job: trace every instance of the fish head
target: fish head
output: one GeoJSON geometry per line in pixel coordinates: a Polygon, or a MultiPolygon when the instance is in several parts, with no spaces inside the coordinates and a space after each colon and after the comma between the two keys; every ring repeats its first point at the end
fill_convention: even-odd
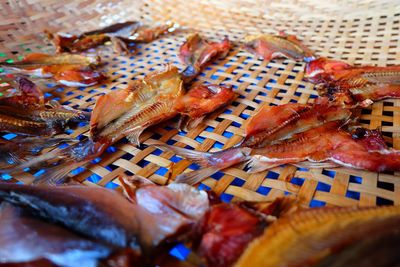
{"type": "Polygon", "coordinates": [[[305,77],[309,82],[317,83],[325,81],[329,81],[333,75],[337,72],[348,69],[352,66],[342,61],[333,60],[322,57],[311,61],[311,62],[307,63],[305,70],[305,77]]]}

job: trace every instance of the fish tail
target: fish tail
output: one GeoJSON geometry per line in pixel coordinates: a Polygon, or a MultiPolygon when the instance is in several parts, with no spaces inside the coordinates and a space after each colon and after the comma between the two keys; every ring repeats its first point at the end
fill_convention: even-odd
{"type": "Polygon", "coordinates": [[[109,145],[105,143],[95,142],[90,139],[87,139],[83,141],[66,148],[66,149],[63,153],[62,161],[57,165],[50,166],[45,172],[45,173],[39,176],[35,179],[34,184],[43,184],[56,185],[65,183],[67,181],[69,173],[73,170],[87,163],[101,154],[105,149],[109,145]]]}
{"type": "Polygon", "coordinates": [[[58,138],[50,137],[52,138],[34,137],[30,137],[22,140],[18,140],[18,142],[22,142],[22,150],[25,151],[30,154],[33,155],[40,153],[42,150],[46,148],[50,148],[58,145],[62,143],[73,142],[78,142],[78,140],[69,138],[58,138]]]}
{"type": "Polygon", "coordinates": [[[22,171],[27,168],[42,168],[46,171],[37,177],[34,183],[37,184],[58,184],[62,183],[70,172],[74,169],[85,164],[99,155],[104,151],[108,144],[94,142],[89,139],[84,140],[84,141],[77,143],[65,148],[55,149],[49,152],[31,158],[15,167],[0,170],[0,173],[17,173],[22,171]]]}
{"type": "Polygon", "coordinates": [[[71,160],[66,160],[61,164],[54,166],[52,166],[46,169],[45,173],[37,177],[36,178],[33,182],[34,185],[57,185],[64,184],[68,182],[68,174],[75,169],[87,163],[89,161],[75,162],[71,160]]]}
{"type": "Polygon", "coordinates": [[[207,152],[196,151],[192,150],[169,145],[159,142],[155,143],[155,145],[161,148],[166,148],[173,151],[173,152],[194,162],[202,167],[201,169],[187,173],[182,174],[176,177],[176,182],[192,184],[198,183],[218,171],[248,160],[251,150],[247,148],[240,147],[228,149],[213,153],[207,152]]]}
{"type": "Polygon", "coordinates": [[[183,183],[191,185],[194,185],[201,182],[207,178],[222,169],[214,167],[208,167],[206,168],[202,168],[198,170],[187,173],[185,173],[181,174],[176,177],[174,182],[177,183],[183,183]]]}

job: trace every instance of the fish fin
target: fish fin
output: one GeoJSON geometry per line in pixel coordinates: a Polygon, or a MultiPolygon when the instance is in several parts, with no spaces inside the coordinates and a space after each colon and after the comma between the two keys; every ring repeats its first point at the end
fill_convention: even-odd
{"type": "Polygon", "coordinates": [[[324,162],[315,162],[306,161],[302,162],[291,164],[297,167],[304,168],[334,168],[339,166],[339,165],[335,163],[330,161],[324,162]]]}
{"type": "Polygon", "coordinates": [[[113,50],[116,53],[122,55],[129,55],[130,53],[130,51],[128,45],[124,40],[125,39],[115,36],[111,36],[110,39],[112,44],[113,50]]]}
{"type": "Polygon", "coordinates": [[[135,191],[139,188],[143,186],[150,185],[154,185],[154,183],[150,180],[142,176],[138,175],[129,176],[123,175],[125,176],[119,175],[118,178],[121,184],[124,194],[130,201],[135,202],[136,202],[136,198],[135,191]]]}
{"type": "Polygon", "coordinates": [[[17,173],[21,172],[25,169],[27,168],[40,166],[47,163],[49,161],[62,158],[62,154],[61,150],[54,150],[52,151],[38,156],[34,156],[26,158],[26,161],[25,161],[17,166],[13,166],[1,169],[0,168],[0,173],[17,173]]]}
{"type": "Polygon", "coordinates": [[[35,181],[36,184],[56,184],[62,182],[64,177],[72,170],[86,163],[103,152],[107,144],[95,143],[89,139],[64,148],[59,149],[55,149],[49,152],[36,156],[31,157],[21,164],[20,165],[7,168],[0,169],[0,173],[17,173],[21,172],[26,168],[38,168],[42,167],[46,168],[46,172],[38,177],[35,181]]]}
{"type": "Polygon", "coordinates": [[[181,130],[188,132],[189,131],[195,128],[200,125],[203,121],[205,119],[206,115],[196,118],[190,118],[189,116],[183,115],[182,115],[179,120],[178,125],[178,129],[181,130]]]}
{"type": "Polygon", "coordinates": [[[35,178],[33,182],[34,185],[58,185],[67,183],[69,180],[68,174],[75,169],[87,163],[87,161],[79,162],[68,161],[70,160],[61,163],[61,164],[47,168],[46,167],[45,173],[42,174],[35,178]]]}
{"type": "Polygon", "coordinates": [[[146,129],[141,127],[134,130],[129,132],[129,133],[126,137],[130,142],[137,146],[140,146],[140,136],[143,132],[146,129]]]}
{"type": "MultiPolygon", "coordinates": [[[[78,141],[78,140],[66,138],[53,138],[33,137],[28,138],[13,140],[17,145],[13,146],[9,151],[2,151],[6,154],[1,157],[6,158],[9,165],[4,168],[10,168],[10,163],[11,165],[18,164],[23,164],[24,167],[26,161],[32,160],[34,156],[40,153],[43,149],[53,147],[63,142],[69,142],[78,141]]],[[[0,172],[1,174],[1,167],[0,172]]]]}
{"type": "Polygon", "coordinates": [[[195,128],[201,124],[204,120],[206,116],[204,116],[206,115],[202,116],[198,118],[190,118],[187,122],[185,127],[186,131],[190,131],[190,130],[195,128]]]}
{"type": "Polygon", "coordinates": [[[212,154],[208,152],[204,152],[187,149],[174,146],[165,144],[165,143],[160,142],[156,141],[155,143],[154,141],[155,146],[171,150],[176,154],[186,158],[190,160],[203,167],[209,167],[210,165],[208,157],[210,157],[212,154]]]}
{"type": "Polygon", "coordinates": [[[59,150],[60,152],[58,154],[61,160],[58,165],[52,165],[51,167],[47,168],[45,173],[39,176],[34,182],[36,184],[47,184],[54,185],[61,184],[67,182],[68,174],[75,169],[87,163],[102,153],[108,145],[107,143],[93,142],[90,138],[69,147],[59,150]]]}
{"type": "Polygon", "coordinates": [[[370,82],[375,83],[394,84],[400,84],[400,68],[399,71],[392,71],[385,72],[385,75],[381,75],[383,74],[379,72],[369,72],[365,74],[362,75],[362,77],[370,82]]]}
{"type": "Polygon", "coordinates": [[[250,160],[248,161],[247,166],[249,168],[248,172],[251,173],[255,173],[264,171],[278,166],[284,164],[284,162],[280,162],[266,161],[262,159],[265,157],[261,156],[252,156],[250,160]]]}
{"type": "Polygon", "coordinates": [[[219,168],[211,166],[211,167],[202,168],[198,170],[187,173],[183,173],[183,174],[177,176],[174,182],[177,183],[185,183],[191,185],[193,185],[202,182],[202,181],[218,171],[219,171],[219,168]]]}
{"type": "Polygon", "coordinates": [[[92,137],[96,134],[98,130],[102,129],[107,124],[116,119],[128,111],[131,107],[133,103],[131,95],[132,91],[128,88],[126,89],[113,91],[105,95],[100,96],[96,102],[95,106],[92,112],[90,123],[90,133],[92,137]]]}
{"type": "Polygon", "coordinates": [[[57,100],[51,99],[53,100],[51,100],[47,102],[46,102],[45,106],[49,108],[58,108],[62,106],[57,100]]]}

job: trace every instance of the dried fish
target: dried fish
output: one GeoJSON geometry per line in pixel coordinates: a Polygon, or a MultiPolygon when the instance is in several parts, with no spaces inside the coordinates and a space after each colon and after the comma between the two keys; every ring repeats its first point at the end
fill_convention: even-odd
{"type": "Polygon", "coordinates": [[[252,36],[246,36],[245,41],[244,48],[248,51],[268,61],[277,58],[289,58],[298,61],[308,61],[314,59],[313,53],[298,40],[296,36],[292,35],[288,35],[283,32],[280,32],[279,35],[263,34],[252,36]]]}
{"type": "Polygon", "coordinates": [[[361,128],[359,129],[362,134],[355,135],[347,132],[341,129],[341,123],[335,122],[330,122],[321,126],[296,135],[292,138],[281,142],[275,145],[253,150],[251,153],[253,155],[249,163],[250,171],[256,172],[271,168],[278,165],[297,162],[308,161],[311,163],[318,163],[330,161],[342,166],[358,169],[362,169],[377,172],[396,171],[400,169],[400,152],[387,147],[381,135],[378,131],[374,131],[361,128]]]}
{"type": "Polygon", "coordinates": [[[183,182],[191,184],[197,183],[216,172],[239,163],[250,160],[253,149],[262,148],[269,145],[291,137],[295,134],[320,126],[331,121],[345,121],[349,119],[351,115],[350,111],[335,103],[331,103],[326,99],[317,99],[316,104],[287,104],[274,107],[268,106],[263,106],[259,111],[246,125],[246,136],[241,144],[235,147],[213,153],[201,152],[158,143],[156,145],[160,147],[168,148],[176,153],[189,159],[202,166],[203,168],[199,170],[177,176],[176,182],[183,182]]]}
{"type": "Polygon", "coordinates": [[[67,54],[52,55],[36,53],[26,55],[21,61],[9,63],[10,62],[0,62],[0,66],[4,69],[4,74],[13,74],[26,75],[32,77],[49,78],[53,78],[60,83],[67,86],[79,87],[80,86],[92,86],[105,80],[106,76],[101,72],[92,69],[100,64],[100,57],[87,56],[67,54]]]}
{"type": "Polygon", "coordinates": [[[398,253],[400,237],[399,233],[400,213],[400,206],[384,206],[380,207],[321,208],[298,212],[281,218],[267,228],[262,236],[252,242],[240,258],[235,266],[249,266],[253,267],[262,266],[274,267],[279,266],[387,266],[397,266],[399,259],[398,253]]]}
{"type": "MultiPolygon", "coordinates": [[[[56,183],[73,169],[97,157],[109,146],[122,138],[126,137],[133,143],[139,146],[141,133],[147,128],[180,114],[187,116],[191,122],[199,123],[206,114],[225,105],[231,101],[235,95],[230,88],[213,85],[196,87],[191,89],[186,96],[182,80],[177,68],[168,64],[165,70],[152,73],[142,80],[133,81],[126,89],[115,91],[99,97],[92,113],[90,124],[90,138],[67,148],[41,155],[20,165],[4,171],[15,172],[40,164],[51,167],[46,176],[52,181],[42,180],[44,182],[56,183]],[[195,101],[197,105],[191,105],[195,101]]],[[[58,113],[58,117],[65,118],[67,114],[58,113]]],[[[68,115],[76,115],[80,118],[81,113],[68,113],[68,115]]],[[[48,114],[41,113],[42,118],[48,114]]]]}
{"type": "Polygon", "coordinates": [[[137,238],[139,224],[136,218],[136,209],[132,204],[116,192],[103,188],[92,188],[85,186],[74,185],[58,187],[44,186],[34,186],[5,183],[0,183],[0,198],[16,205],[22,206],[36,213],[41,217],[59,223],[65,227],[85,236],[119,247],[130,247],[137,250],[140,250],[137,238]]]}
{"type": "Polygon", "coordinates": [[[227,36],[225,39],[219,43],[217,42],[210,42],[202,37],[198,33],[188,36],[186,41],[180,46],[179,56],[181,60],[187,67],[183,70],[182,74],[185,84],[189,82],[199,74],[205,66],[214,60],[220,58],[225,58],[229,52],[231,44],[227,36]]]}
{"type": "Polygon", "coordinates": [[[327,122],[334,121],[346,121],[351,117],[352,113],[349,109],[344,108],[340,103],[335,102],[331,102],[326,98],[321,97],[316,99],[314,104],[305,104],[291,103],[275,106],[263,105],[256,114],[251,117],[246,123],[245,132],[245,137],[241,145],[242,147],[260,148],[277,141],[286,139],[296,134],[321,125],[327,122]]]}
{"type": "Polygon", "coordinates": [[[101,45],[110,40],[111,37],[118,36],[129,36],[133,32],[139,27],[140,23],[135,21],[128,21],[126,22],[113,24],[104,28],[97,30],[86,32],[78,36],[61,33],[53,34],[48,31],[45,32],[50,40],[54,43],[57,53],[68,52],[77,52],[84,51],[91,48],[101,45]]]}
{"type": "Polygon", "coordinates": [[[149,43],[155,40],[161,36],[165,34],[171,33],[175,31],[180,27],[179,24],[172,22],[169,21],[164,24],[157,25],[153,27],[149,26],[143,26],[138,28],[132,35],[128,37],[129,41],[133,41],[139,43],[149,43]]]}
{"type": "Polygon", "coordinates": [[[46,259],[58,266],[72,267],[73,266],[98,266],[99,261],[107,257],[113,249],[110,247],[79,236],[59,226],[45,222],[35,218],[26,212],[21,208],[13,206],[7,202],[0,205],[0,259],[1,265],[6,264],[28,262],[42,259],[46,259]]]}
{"type": "Polygon", "coordinates": [[[73,109],[67,106],[55,105],[53,100],[50,108],[45,106],[43,94],[35,84],[26,78],[17,76],[16,81],[18,85],[19,94],[3,98],[0,99],[0,131],[4,132],[19,133],[33,135],[50,136],[61,132],[66,123],[70,121],[88,121],[90,117],[89,113],[73,109]]]}
{"type": "Polygon", "coordinates": [[[180,26],[175,23],[169,22],[152,27],[148,26],[144,26],[140,23],[135,21],[128,21],[123,23],[117,23],[106,27],[102,29],[86,32],[80,35],[72,35],[60,33],[55,35],[47,31],[46,32],[47,36],[55,45],[57,53],[66,52],[73,52],[73,53],[87,50],[104,44],[109,41],[113,42],[114,51],[118,53],[129,53],[128,45],[131,43],[149,43],[160,37],[162,35],[173,32],[180,26]]]}
{"type": "Polygon", "coordinates": [[[90,123],[92,141],[109,144],[113,143],[126,136],[132,143],[138,145],[140,142],[139,137],[144,130],[150,126],[175,116],[179,113],[174,108],[177,99],[184,94],[184,90],[180,76],[177,68],[170,65],[168,65],[164,71],[152,73],[143,80],[134,81],[129,87],[123,90],[118,90],[102,96],[97,100],[90,123]]]}
{"type": "Polygon", "coordinates": [[[134,201],[130,202],[117,192],[103,188],[94,188],[78,185],[69,185],[57,187],[45,186],[34,186],[5,183],[0,183],[0,198],[31,211],[44,219],[57,223],[81,235],[117,248],[132,248],[135,255],[150,256],[157,247],[169,242],[173,243],[183,236],[188,236],[209,209],[209,201],[206,193],[184,184],[175,184],[164,187],[153,185],[144,186],[135,190],[134,201]]]}
{"type": "MultiPolygon", "coordinates": [[[[195,127],[200,124],[206,115],[229,104],[229,103],[233,101],[236,96],[231,87],[228,87],[211,84],[212,85],[199,85],[192,88],[184,95],[180,97],[175,105],[175,109],[182,115],[180,123],[183,124],[185,129],[190,129],[195,127]]],[[[181,124],[178,128],[182,128],[181,124]]]]}
{"type": "Polygon", "coordinates": [[[400,98],[400,66],[379,67],[367,66],[352,66],[344,62],[332,60],[324,58],[319,58],[308,63],[306,67],[306,79],[317,84],[320,94],[343,102],[349,106],[360,106],[364,107],[369,105],[376,101],[389,98],[400,98]]]}

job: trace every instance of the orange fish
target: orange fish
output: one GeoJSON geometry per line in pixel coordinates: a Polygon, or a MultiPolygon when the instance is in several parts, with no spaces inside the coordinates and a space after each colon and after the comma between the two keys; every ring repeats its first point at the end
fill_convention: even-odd
{"type": "Polygon", "coordinates": [[[321,266],[396,266],[398,262],[398,244],[400,240],[400,206],[382,206],[380,207],[349,207],[319,208],[302,211],[280,218],[266,229],[263,235],[252,242],[234,266],[241,267],[267,267],[308,266],[312,267],[321,266]]]}
{"type": "Polygon", "coordinates": [[[176,67],[168,65],[165,70],[151,73],[142,80],[133,81],[126,89],[114,91],[99,97],[92,112],[90,123],[90,138],[67,148],[42,155],[8,171],[13,172],[18,171],[24,168],[57,159],[62,161],[50,178],[55,181],[65,176],[70,170],[87,162],[101,154],[109,146],[122,138],[127,137],[134,145],[140,145],[140,134],[149,127],[180,114],[187,116],[191,120],[198,120],[208,113],[230,102],[235,95],[231,88],[221,87],[216,85],[195,87],[189,90],[189,94],[185,96],[185,91],[180,73],[176,67]]]}
{"type": "Polygon", "coordinates": [[[190,129],[195,127],[204,120],[205,116],[210,113],[227,105],[234,100],[236,96],[231,87],[220,86],[211,84],[212,85],[198,85],[192,88],[184,95],[178,99],[175,105],[175,109],[181,116],[181,122],[186,126],[184,128],[190,129]],[[190,118],[189,119],[185,121],[186,118],[190,118]]]}
{"type": "Polygon", "coordinates": [[[147,128],[160,122],[173,117],[178,114],[175,108],[175,104],[178,98],[184,94],[183,83],[177,68],[170,65],[163,71],[152,73],[143,80],[134,81],[126,89],[115,91],[100,97],[97,101],[92,113],[90,124],[90,131],[92,140],[110,144],[115,142],[124,137],[127,137],[132,142],[137,145],[140,143],[139,138],[141,133],[147,128]]]}
{"type": "Polygon", "coordinates": [[[296,36],[292,35],[286,35],[283,31],[278,34],[280,35],[262,34],[254,36],[246,36],[245,41],[244,48],[248,51],[268,61],[277,58],[289,58],[298,61],[308,61],[314,58],[313,53],[298,40],[296,36]]]}
{"type": "Polygon", "coordinates": [[[99,57],[66,54],[52,55],[37,53],[27,54],[21,61],[10,63],[1,61],[0,66],[5,70],[4,73],[9,74],[16,74],[27,75],[32,77],[47,78],[53,78],[60,83],[67,86],[77,87],[84,86],[91,86],[104,81],[107,77],[102,73],[92,69],[101,64],[99,57]]]}

